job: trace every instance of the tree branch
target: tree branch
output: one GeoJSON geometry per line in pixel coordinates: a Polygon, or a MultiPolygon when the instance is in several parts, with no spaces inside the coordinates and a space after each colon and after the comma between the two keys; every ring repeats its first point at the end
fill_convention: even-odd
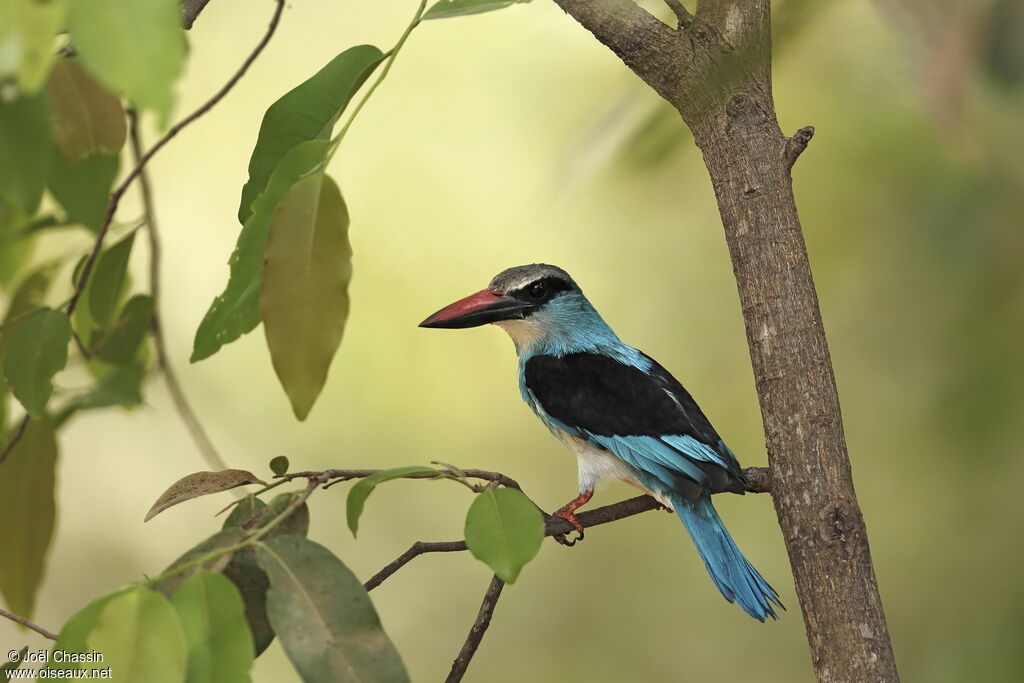
{"type": "MultiPolygon", "coordinates": [[[[579,522],[586,528],[602,525],[662,507],[656,500],[649,496],[643,495],[584,512],[578,515],[579,522]]],[[[363,585],[367,592],[377,587],[412,560],[423,554],[439,552],[456,552],[468,550],[465,540],[433,542],[417,541],[405,552],[374,575],[363,585]]],[[[566,520],[543,513],[545,518],[545,537],[573,532],[573,527],[566,520]]]]}
{"type": "Polygon", "coordinates": [[[377,587],[413,559],[422,554],[437,552],[454,552],[467,550],[467,545],[465,541],[430,542],[417,541],[405,552],[378,572],[363,585],[368,592],[377,587]]]}
{"type": "Polygon", "coordinates": [[[0,616],[6,618],[30,629],[48,639],[56,641],[58,636],[44,628],[20,616],[14,614],[0,607],[0,616]]]}
{"type": "Polygon", "coordinates": [[[505,585],[503,580],[494,575],[484,596],[476,619],[459,654],[454,661],[449,674],[445,683],[456,683],[462,679],[489,626],[497,602],[505,585]]]}
{"type": "MultiPolygon", "coordinates": [[[[586,528],[603,525],[655,509],[664,509],[662,505],[649,495],[642,495],[622,501],[579,513],[578,520],[586,528]]],[[[438,552],[455,552],[467,550],[466,541],[454,541],[432,542],[417,541],[400,556],[380,570],[363,585],[367,591],[373,590],[412,560],[423,554],[438,552]]],[[[752,467],[743,470],[747,491],[754,493],[768,492],[770,472],[765,468],[752,467]]],[[[541,510],[545,520],[545,537],[570,533],[575,530],[568,521],[560,517],[554,517],[541,510]]],[[[328,470],[321,473],[313,472],[289,473],[289,477],[298,478],[322,474],[324,478],[330,479],[340,472],[349,479],[369,476],[380,470],[328,470]]],[[[464,470],[468,476],[490,480],[522,490],[515,481],[500,473],[481,470],[464,470]]],[[[415,475],[408,478],[425,478],[430,475],[415,475]]]]}
{"type": "Polygon", "coordinates": [[[284,0],[275,0],[276,6],[266,33],[226,84],[207,101],[194,111],[169,129],[139,160],[131,171],[112,193],[107,206],[103,224],[97,234],[93,248],[84,264],[73,293],[66,307],[66,311],[69,316],[73,313],[84,290],[100,253],[115,212],[123,195],[130,185],[141,173],[147,163],[158,151],[182,130],[212,109],[239,81],[266,46],[276,30],[284,5],[284,0]]]}
{"type": "MultiPolygon", "coordinates": [[[[495,574],[484,597],[476,619],[455,661],[445,683],[461,681],[489,625],[498,599],[504,586],[504,582],[495,574]]],[[[649,495],[643,495],[580,513],[577,518],[583,527],[588,528],[609,523],[655,509],[665,509],[662,505],[649,495]]],[[[427,553],[464,551],[469,549],[465,540],[432,542],[418,541],[364,583],[365,591],[372,591],[415,558],[427,553]]],[[[314,471],[290,473],[282,477],[283,482],[298,478],[309,478],[311,487],[320,482],[327,486],[353,479],[368,477],[382,470],[362,469],[336,470],[314,471]]],[[[747,491],[766,492],[770,483],[769,474],[765,468],[747,468],[742,472],[747,491]]],[[[522,490],[518,483],[502,473],[483,470],[469,469],[463,471],[467,477],[484,479],[494,483],[522,490]]],[[[569,533],[575,529],[568,521],[560,517],[554,517],[541,510],[545,523],[545,537],[569,533]]],[[[412,475],[406,478],[430,478],[430,474],[412,475]]]]}
{"type": "Polygon", "coordinates": [[[691,51],[691,42],[679,39],[679,33],[630,0],[554,0],[556,4],[594,35],[599,41],[607,46],[632,70],[667,99],[675,89],[674,79],[666,78],[667,69],[691,51]]]}
{"type": "MultiPolygon", "coordinates": [[[[161,298],[160,276],[161,254],[159,234],[151,188],[146,171],[141,166],[138,178],[150,249],[150,294],[153,304],[153,310],[150,328],[154,343],[158,368],[162,373],[174,406],[204,459],[213,470],[227,469],[227,465],[218,453],[188,401],[169,360],[161,322],[160,308],[161,298]]],[[[140,162],[142,151],[137,114],[130,110],[130,139],[136,166],[140,162]]]]}
{"type": "Polygon", "coordinates": [[[554,0],[680,112],[702,153],[716,195],[738,289],[768,449],[773,499],[791,564],[806,627],[812,662],[819,681],[854,680],[899,681],[861,513],[855,495],[833,368],[792,188],[791,167],[814,131],[808,127],[787,139],[780,131],[772,96],[771,65],[770,0],[699,0],[693,25],[670,33],[673,43],[657,30],[635,32],[623,16],[631,3],[615,0],[612,20],[604,2],[554,0]]]}

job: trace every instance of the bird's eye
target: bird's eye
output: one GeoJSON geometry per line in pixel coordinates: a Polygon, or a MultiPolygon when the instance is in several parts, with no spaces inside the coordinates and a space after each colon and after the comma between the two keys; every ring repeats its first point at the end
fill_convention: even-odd
{"type": "Polygon", "coordinates": [[[544,299],[549,294],[549,288],[546,282],[542,281],[538,281],[530,285],[528,291],[529,298],[539,301],[544,299]]]}

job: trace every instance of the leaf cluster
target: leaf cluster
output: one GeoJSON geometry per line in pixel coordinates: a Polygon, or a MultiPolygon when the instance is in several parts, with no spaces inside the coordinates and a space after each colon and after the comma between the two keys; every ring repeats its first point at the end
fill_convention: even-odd
{"type": "MultiPolygon", "coordinates": [[[[202,110],[179,123],[146,154],[137,139],[137,118],[149,114],[165,130],[175,109],[175,86],[187,60],[179,0],[7,0],[0,7],[0,287],[4,305],[0,331],[0,490],[10,512],[0,517],[0,594],[13,611],[31,617],[55,529],[59,429],[85,410],[141,405],[145,380],[166,364],[158,342],[157,241],[147,217],[120,223],[114,215],[121,195],[140,176],[149,157],[202,110]],[[149,231],[152,267],[149,287],[132,277],[141,234],[149,231]],[[58,257],[35,258],[36,244],[46,237],[66,246],[58,257]],[[134,143],[134,168],[122,159],[130,132],[134,143]],[[69,387],[68,377],[87,377],[87,386],[69,387]],[[21,406],[20,416],[7,415],[10,405],[21,406]]],[[[66,622],[55,648],[67,651],[101,650],[118,679],[154,681],[246,681],[253,660],[278,635],[303,680],[408,680],[399,655],[385,634],[365,590],[340,559],[306,537],[313,480],[305,492],[281,494],[266,503],[254,494],[235,507],[222,530],[193,547],[157,578],[98,597],[66,622]]],[[[229,262],[231,278],[197,327],[191,360],[201,361],[262,323],[273,367],[297,418],[305,420],[322,390],[347,324],[352,266],[348,211],[340,188],[326,170],[357,115],[387,73],[411,33],[421,22],[488,11],[528,0],[440,0],[428,9],[424,1],[391,51],[364,44],[349,48],[267,108],[250,157],[248,179],[240,189],[238,242],[229,262]]],[[[466,538],[472,553],[511,583],[538,550],[544,532],[541,514],[520,491],[475,484],[457,467],[404,467],[365,478],[353,487],[346,509],[353,535],[370,492],[384,482],[413,475],[457,481],[477,493],[466,515],[466,538]]],[[[194,497],[262,481],[241,469],[192,474],[170,488],[147,516],[194,497]]],[[[263,488],[265,492],[289,480],[287,460],[275,459],[270,469],[282,479],[263,488]]],[[[280,1],[266,40],[280,18],[280,1]]]]}

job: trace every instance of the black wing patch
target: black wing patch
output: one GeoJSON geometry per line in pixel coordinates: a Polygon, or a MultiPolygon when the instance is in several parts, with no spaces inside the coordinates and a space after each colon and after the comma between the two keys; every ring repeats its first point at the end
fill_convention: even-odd
{"type": "Polygon", "coordinates": [[[526,362],[524,381],[550,416],[568,425],[584,429],[594,434],[607,436],[648,435],[652,436],[689,435],[717,449],[720,437],[686,389],[654,360],[649,374],[601,354],[576,353],[560,357],[545,355],[534,356],[526,362]]]}
{"type": "MultiPolygon", "coordinates": [[[[652,365],[648,373],[601,354],[577,353],[559,357],[540,355],[529,358],[524,369],[524,382],[548,416],[570,427],[584,430],[597,436],[689,436],[709,446],[721,455],[728,467],[697,458],[672,448],[699,468],[707,478],[706,484],[712,492],[724,491],[743,492],[743,485],[739,465],[690,394],[667,370],[645,355],[652,365]]],[[[700,492],[682,480],[674,486],[690,499],[700,492]]],[[[682,469],[675,474],[691,479],[682,469]]]]}

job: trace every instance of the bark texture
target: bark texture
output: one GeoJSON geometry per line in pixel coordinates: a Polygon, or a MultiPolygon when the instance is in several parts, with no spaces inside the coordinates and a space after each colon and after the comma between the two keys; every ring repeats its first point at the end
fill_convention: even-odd
{"type": "Polygon", "coordinates": [[[692,16],[677,2],[668,3],[678,19],[678,27],[669,27],[629,0],[554,0],[651,87],[676,107],[702,152],[716,194],[737,283],[764,426],[771,476],[771,491],[788,552],[807,632],[812,662],[819,682],[899,681],[871,558],[863,519],[854,492],[835,379],[793,193],[790,169],[814,133],[809,126],[786,138],[778,126],[771,90],[770,0],[700,0],[692,16]]]}

